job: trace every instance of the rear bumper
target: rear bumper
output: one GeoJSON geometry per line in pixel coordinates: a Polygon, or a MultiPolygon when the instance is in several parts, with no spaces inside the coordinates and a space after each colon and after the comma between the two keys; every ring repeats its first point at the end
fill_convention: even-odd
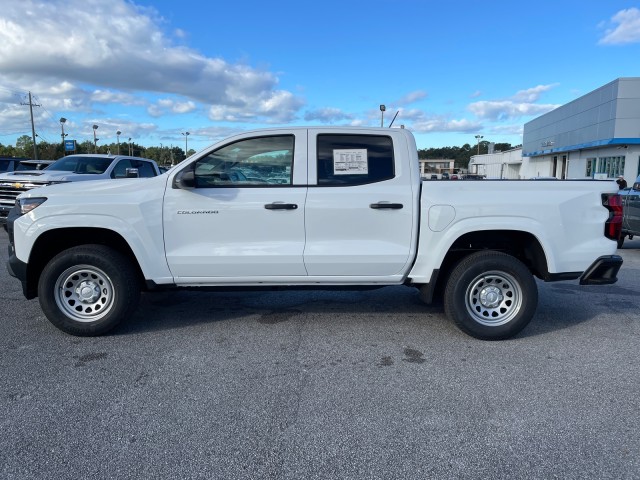
{"type": "Polygon", "coordinates": [[[610,255],[606,256],[602,256],[592,263],[590,267],[584,272],[580,278],[580,285],[603,285],[612,284],[617,281],[617,274],[623,263],[622,257],[618,255],[610,255]]]}

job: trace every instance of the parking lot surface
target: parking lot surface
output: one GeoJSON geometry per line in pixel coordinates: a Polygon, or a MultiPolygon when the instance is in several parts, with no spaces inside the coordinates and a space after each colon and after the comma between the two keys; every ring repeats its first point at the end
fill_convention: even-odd
{"type": "Polygon", "coordinates": [[[625,260],[616,285],[582,288],[575,282],[539,283],[540,301],[534,321],[515,339],[499,342],[480,342],[458,331],[438,306],[423,306],[412,288],[396,287],[364,292],[285,292],[215,293],[184,291],[144,294],[134,319],[109,336],[82,339],[61,333],[45,319],[36,300],[25,301],[18,282],[6,273],[7,234],[0,230],[0,385],[0,479],[93,479],[118,478],[245,479],[639,479],[640,472],[640,240],[627,241],[619,252],[625,260]]]}

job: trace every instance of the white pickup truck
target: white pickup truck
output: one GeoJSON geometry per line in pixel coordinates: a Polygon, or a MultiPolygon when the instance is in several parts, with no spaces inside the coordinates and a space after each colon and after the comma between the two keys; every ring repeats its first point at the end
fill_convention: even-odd
{"type": "Polygon", "coordinates": [[[71,183],[40,188],[20,195],[8,219],[10,241],[8,267],[11,274],[21,280],[26,298],[38,297],[46,317],[61,330],[76,335],[99,335],[112,329],[135,311],[141,290],[184,287],[269,287],[366,288],[400,285],[415,287],[424,303],[443,298],[445,313],[466,333],[481,339],[506,339],[520,332],[534,316],[537,303],[537,281],[577,280],[582,284],[613,284],[623,259],[615,254],[622,213],[614,181],[421,181],[415,139],[406,129],[358,128],[290,128],[246,132],[221,141],[187,159],[166,174],[141,182],[132,180],[92,182],[90,193],[85,185],[71,183]]]}

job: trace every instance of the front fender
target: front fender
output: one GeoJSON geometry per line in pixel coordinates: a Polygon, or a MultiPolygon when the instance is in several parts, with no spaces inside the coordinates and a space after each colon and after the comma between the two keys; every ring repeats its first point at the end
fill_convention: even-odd
{"type": "MultiPolygon", "coordinates": [[[[167,264],[165,255],[161,221],[155,222],[144,221],[143,215],[129,215],[126,220],[105,212],[94,214],[55,213],[42,206],[14,222],[14,238],[15,254],[18,260],[23,262],[28,263],[38,239],[50,232],[68,229],[102,229],[111,231],[121,236],[128,245],[136,258],[145,279],[151,279],[160,284],[174,282],[167,264]]],[[[71,238],[68,242],[76,244],[83,239],[71,238]]],[[[131,206],[130,212],[135,213],[136,206],[131,206]]],[[[161,218],[159,212],[157,218],[161,218]]]]}

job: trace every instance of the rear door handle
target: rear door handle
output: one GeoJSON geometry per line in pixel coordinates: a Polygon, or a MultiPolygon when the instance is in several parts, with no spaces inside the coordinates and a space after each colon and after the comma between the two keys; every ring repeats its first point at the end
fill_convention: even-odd
{"type": "Polygon", "coordinates": [[[376,203],[370,204],[370,208],[375,209],[402,209],[404,204],[398,203],[378,202],[380,203],[376,203]]]}
{"type": "Polygon", "coordinates": [[[265,209],[274,210],[294,210],[298,208],[298,204],[284,203],[270,203],[272,204],[268,204],[264,205],[265,209]]]}

